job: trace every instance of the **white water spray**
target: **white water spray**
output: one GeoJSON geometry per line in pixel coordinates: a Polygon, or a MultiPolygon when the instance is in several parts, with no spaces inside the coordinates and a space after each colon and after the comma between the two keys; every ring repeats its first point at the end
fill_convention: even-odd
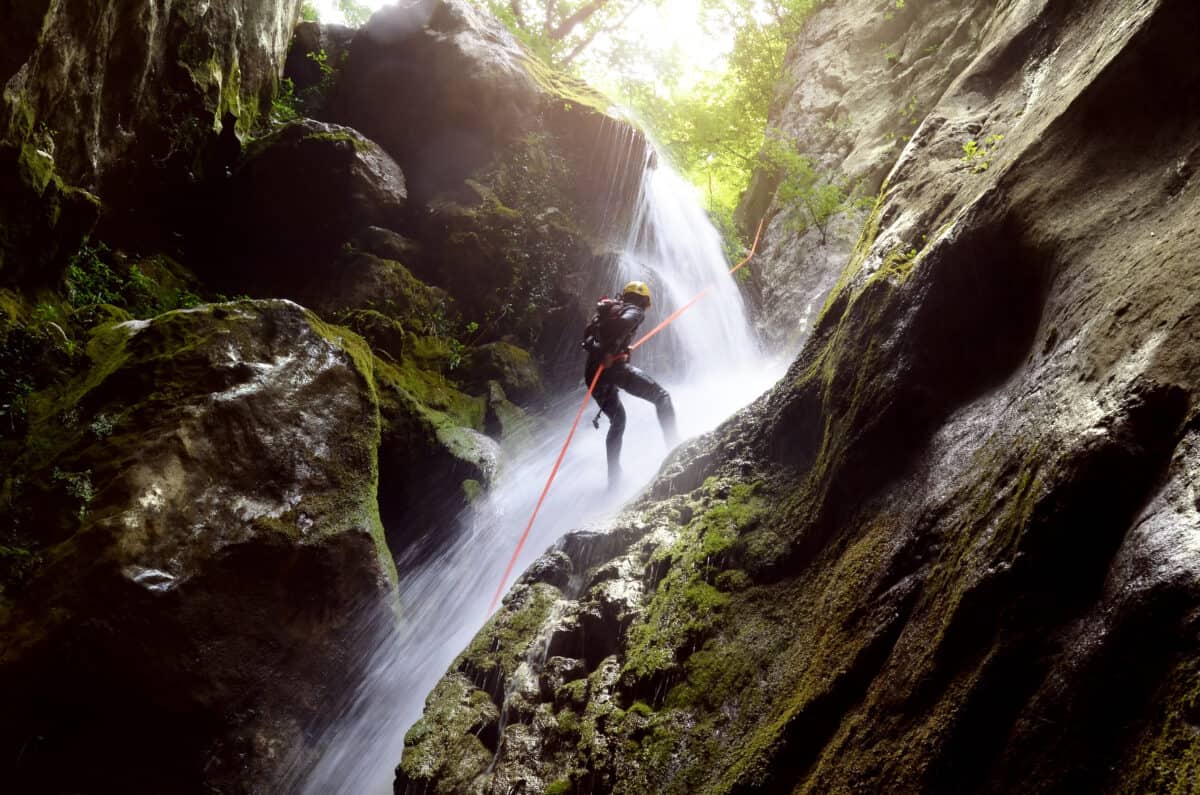
{"type": "MultiPolygon", "coordinates": [[[[400,583],[401,621],[398,628],[380,632],[363,682],[332,724],[321,727],[312,741],[322,752],[312,770],[294,770],[288,788],[305,793],[390,793],[406,730],[421,716],[427,695],[486,621],[488,604],[543,486],[584,393],[582,351],[579,390],[564,396],[544,417],[547,433],[535,449],[526,450],[508,464],[487,500],[459,517],[460,529],[453,541],[400,583]]],[[[729,274],[720,239],[688,185],[665,164],[645,172],[638,209],[626,250],[608,276],[610,295],[632,278],[649,282],[655,294],[641,334],[706,287],[714,287],[701,302],[635,353],[633,362],[669,389],[675,405],[681,436],[691,437],[710,430],[771,386],[783,372],[785,361],[768,361],[755,342],[739,290],[729,274]]],[[[619,493],[608,493],[603,421],[598,433],[587,424],[596,405],[592,402],[514,570],[519,573],[564,533],[611,516],[653,478],[667,453],[652,405],[623,394],[628,417],[622,461],[624,479],[619,493]]]]}

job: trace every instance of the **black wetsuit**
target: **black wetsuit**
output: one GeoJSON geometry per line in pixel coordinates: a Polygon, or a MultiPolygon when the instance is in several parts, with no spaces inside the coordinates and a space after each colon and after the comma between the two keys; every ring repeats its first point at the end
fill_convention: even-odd
{"type": "Polygon", "coordinates": [[[622,302],[617,308],[588,329],[591,333],[585,341],[588,356],[585,369],[585,383],[589,385],[605,355],[625,356],[606,368],[602,374],[593,395],[610,424],[606,439],[609,478],[611,483],[619,478],[622,438],[626,423],[626,415],[620,399],[619,390],[623,389],[631,394],[654,404],[667,446],[674,446],[678,441],[673,406],[668,392],[649,376],[629,363],[628,350],[636,332],[644,318],[644,310],[635,304],[622,302]]]}

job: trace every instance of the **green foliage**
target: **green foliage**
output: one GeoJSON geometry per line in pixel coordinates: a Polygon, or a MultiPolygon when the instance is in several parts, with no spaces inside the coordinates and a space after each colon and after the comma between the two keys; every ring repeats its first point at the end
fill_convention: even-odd
{"type": "Polygon", "coordinates": [[[67,296],[70,303],[76,307],[88,306],[98,304],[118,304],[122,299],[123,280],[114,273],[104,260],[111,253],[104,244],[94,246],[86,242],[71,258],[67,273],[67,296]]]}
{"type": "MultiPolygon", "coordinates": [[[[125,309],[135,317],[145,318],[178,308],[192,308],[202,303],[201,298],[184,286],[173,285],[159,280],[168,278],[167,269],[148,259],[145,264],[160,272],[158,280],[146,273],[138,263],[121,266],[112,265],[116,258],[112,251],[102,243],[94,244],[86,241],[71,258],[67,270],[65,282],[67,301],[77,310],[106,304],[125,309]]],[[[33,314],[34,319],[57,323],[57,309],[49,304],[37,306],[33,314]]]]}
{"type": "Polygon", "coordinates": [[[272,102],[269,118],[272,124],[278,125],[293,121],[300,117],[300,102],[296,95],[294,81],[290,78],[283,78],[280,82],[278,91],[272,102]]]}
{"type": "Polygon", "coordinates": [[[768,138],[763,148],[763,159],[779,178],[779,185],[776,196],[780,204],[787,208],[789,228],[799,233],[814,227],[820,234],[822,245],[826,244],[829,226],[835,218],[853,209],[861,208],[864,202],[856,187],[835,175],[824,174],[818,171],[812,160],[802,155],[786,142],[772,136],[768,138]]]}
{"type": "Polygon", "coordinates": [[[966,141],[963,145],[964,155],[961,160],[972,167],[972,173],[980,173],[989,169],[991,164],[991,159],[996,149],[1005,137],[999,134],[994,134],[987,137],[982,144],[974,139],[966,141]]]}
{"type": "Polygon", "coordinates": [[[91,470],[80,472],[68,472],[55,468],[52,477],[53,482],[64,484],[67,494],[77,502],[77,515],[80,521],[86,519],[88,507],[95,497],[95,492],[91,479],[91,470]]]}
{"type": "MultiPolygon", "coordinates": [[[[676,166],[703,193],[706,209],[726,242],[726,255],[732,260],[741,257],[749,240],[742,240],[733,214],[755,170],[764,166],[761,156],[769,108],[782,83],[786,49],[798,36],[804,22],[827,0],[701,0],[703,27],[713,32],[733,31],[730,54],[717,53],[709,64],[684,63],[681,49],[665,50],[655,44],[656,33],[625,25],[632,13],[662,0],[537,0],[531,3],[514,0],[487,0],[487,6],[535,55],[559,68],[585,70],[589,80],[632,111],[676,166]]],[[[839,203],[829,190],[822,198],[836,210],[839,203]]]]}
{"type": "Polygon", "coordinates": [[[300,20],[307,22],[319,22],[319,15],[316,8],[312,3],[307,0],[302,2],[300,8],[300,20]]]}
{"type": "Polygon", "coordinates": [[[306,57],[316,65],[321,76],[317,83],[298,92],[292,78],[283,78],[280,82],[267,118],[268,126],[279,126],[306,116],[319,116],[337,80],[339,70],[343,66],[348,53],[343,53],[336,63],[332,62],[327,52],[323,49],[307,53],[306,57]]]}
{"type": "Polygon", "coordinates": [[[609,68],[620,77],[613,90],[651,130],[658,143],[665,148],[674,164],[704,192],[706,207],[714,223],[732,244],[727,254],[733,260],[741,255],[733,213],[755,170],[763,165],[760,152],[766,143],[767,114],[784,78],[784,54],[810,16],[825,0],[783,0],[777,3],[765,3],[760,0],[706,0],[703,8],[709,28],[733,30],[733,47],[724,69],[700,73],[679,62],[645,63],[636,48],[616,52],[609,68]]]}
{"type": "Polygon", "coordinates": [[[363,25],[371,16],[371,10],[364,4],[355,0],[338,0],[337,5],[346,20],[346,23],[351,26],[356,27],[363,25]]]}
{"type": "Polygon", "coordinates": [[[449,370],[453,371],[461,367],[467,354],[478,336],[479,324],[474,321],[463,323],[456,312],[452,312],[444,299],[438,301],[429,312],[419,318],[423,333],[444,347],[445,363],[449,370]]]}

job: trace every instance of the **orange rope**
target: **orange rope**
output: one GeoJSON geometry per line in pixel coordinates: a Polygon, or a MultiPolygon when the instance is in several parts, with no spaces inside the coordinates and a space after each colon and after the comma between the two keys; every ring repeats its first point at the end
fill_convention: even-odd
{"type": "Polygon", "coordinates": [[[585,396],[580,406],[570,430],[531,516],[506,567],[503,577],[489,607],[488,614],[492,613],[503,594],[503,591],[526,541],[539,511],[557,474],[583,414],[598,383],[599,379],[605,368],[602,362],[596,372],[585,396]]]}
{"type": "MultiPolygon", "coordinates": [[[[530,518],[507,565],[501,581],[490,603],[488,614],[492,615],[503,594],[504,589],[530,533],[535,520],[555,479],[584,412],[594,392],[605,366],[601,363],[592,380],[577,413],[573,423],[530,518]]],[[[630,351],[635,350],[673,322],[711,291],[711,286],[703,290],[630,346],[630,351]]],[[[730,274],[735,273],[755,255],[765,220],[760,221],[753,244],[748,255],[730,270],[730,274]]]]}

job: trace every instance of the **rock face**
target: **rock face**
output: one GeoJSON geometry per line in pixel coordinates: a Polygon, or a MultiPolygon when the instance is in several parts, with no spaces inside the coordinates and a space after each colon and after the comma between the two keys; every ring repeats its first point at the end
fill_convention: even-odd
{"type": "MultiPolygon", "coordinates": [[[[1190,55],[1190,31],[1200,29],[1200,6],[1180,0],[1141,3],[1048,3],[1031,0],[987,8],[968,2],[926,4],[946,16],[922,19],[922,34],[945,30],[948,82],[929,105],[886,181],[864,231],[798,359],[777,389],[713,434],[679,450],[643,501],[603,531],[570,536],[537,563],[431,696],[398,770],[395,792],[927,792],[1196,792],[1200,774],[1197,616],[1200,612],[1200,511],[1196,498],[1200,331],[1195,299],[1200,187],[1193,175],[1200,152],[1200,67],[1190,55]]],[[[850,0],[835,7],[847,24],[811,42],[853,53],[882,27],[876,2],[850,0]]],[[[924,49],[912,27],[911,55],[914,69],[924,49]]]]}
{"type": "MultiPolygon", "coordinates": [[[[985,20],[993,12],[989,4],[959,0],[935,0],[931,2],[895,4],[864,17],[858,3],[827,3],[813,12],[796,44],[788,51],[784,69],[792,90],[777,97],[769,122],[770,135],[812,160],[815,170],[829,179],[842,182],[859,196],[875,196],[919,125],[953,81],[982,50],[985,20]]],[[[753,283],[761,310],[758,325],[766,339],[793,351],[818,314],[859,237],[864,214],[856,209],[834,220],[824,240],[818,229],[798,229],[799,210],[776,200],[777,175],[757,173],[738,213],[745,232],[751,235],[760,219],[767,219],[761,251],[755,262],[753,283]]]]}
{"type": "Polygon", "coordinates": [[[254,142],[224,188],[220,225],[239,245],[226,264],[233,273],[210,273],[218,279],[254,292],[289,296],[319,283],[329,304],[331,279],[329,264],[338,259],[343,245],[370,227],[401,228],[407,195],[404,174],[388,154],[353,129],[306,119],[293,122],[254,142]]]}
{"type": "Polygon", "coordinates": [[[637,201],[647,157],[647,142],[635,126],[607,115],[608,101],[585,86],[552,72],[525,51],[500,23],[462,0],[409,0],[382,9],[355,35],[330,93],[325,119],[352,127],[383,146],[405,172],[413,206],[412,224],[400,231],[418,244],[404,262],[417,277],[454,295],[462,317],[481,326],[487,343],[507,336],[551,362],[563,328],[585,324],[591,301],[580,297],[603,289],[590,284],[609,270],[609,252],[622,245],[637,201]]]}
{"type": "Polygon", "coordinates": [[[21,791],[201,791],[203,785],[237,792],[268,785],[284,757],[304,749],[304,724],[329,705],[356,665],[349,644],[364,614],[386,621],[395,577],[377,508],[379,413],[367,347],[350,332],[326,326],[296,304],[278,301],[216,305],[98,327],[88,347],[92,367],[67,386],[35,395],[25,453],[4,471],[5,540],[19,540],[33,560],[23,581],[6,584],[0,607],[0,692],[6,706],[0,724],[6,785],[21,791]]]}
{"type": "Polygon", "coordinates": [[[30,267],[24,264],[36,250],[35,266],[43,266],[60,253],[43,243],[50,238],[68,255],[96,217],[96,209],[71,189],[88,191],[110,205],[114,225],[133,224],[143,230],[163,217],[160,211],[205,166],[218,171],[236,154],[237,143],[267,110],[275,91],[299,7],[299,0],[232,0],[141,3],[124,0],[91,0],[68,4],[37,1],[2,13],[0,77],[4,82],[4,111],[0,116],[0,171],[4,176],[14,162],[35,173],[7,183],[0,214],[6,233],[0,240],[4,282],[28,278],[30,267]],[[24,203],[51,208],[36,216],[24,203]]]}
{"type": "Polygon", "coordinates": [[[608,118],[599,96],[548,71],[471,6],[426,2],[423,21],[403,38],[374,36],[406,9],[385,11],[358,37],[346,29],[303,27],[288,65],[295,85],[279,90],[279,75],[299,0],[35,3],[0,9],[0,371],[0,780],[17,791],[280,791],[307,769],[325,725],[341,708],[378,622],[394,622],[396,570],[418,565],[448,540],[455,515],[488,487],[502,467],[500,444],[527,438],[532,424],[511,400],[533,405],[545,396],[537,345],[580,317],[579,285],[594,274],[629,214],[645,161],[645,140],[631,125],[608,118]],[[428,142],[457,140],[474,129],[485,146],[429,162],[428,142]],[[454,102],[491,100],[486,117],[454,102]],[[371,104],[396,112],[368,118],[359,112],[371,104]],[[230,303],[221,293],[259,298],[230,303]],[[376,56],[387,71],[364,70],[376,56]]]}
{"type": "Polygon", "coordinates": [[[396,157],[410,178],[415,199],[425,202],[463,187],[463,181],[506,155],[505,150],[520,138],[531,134],[550,135],[568,155],[581,155],[575,187],[586,202],[600,204],[596,192],[637,190],[646,142],[633,128],[605,116],[608,101],[585,86],[552,73],[526,52],[500,22],[461,0],[405,0],[376,13],[354,39],[333,100],[333,116],[377,141],[396,157]],[[592,133],[587,143],[572,141],[570,133],[592,133]],[[604,145],[623,143],[628,151],[606,152],[604,145]],[[630,159],[625,168],[619,168],[624,157],[630,159]]]}

